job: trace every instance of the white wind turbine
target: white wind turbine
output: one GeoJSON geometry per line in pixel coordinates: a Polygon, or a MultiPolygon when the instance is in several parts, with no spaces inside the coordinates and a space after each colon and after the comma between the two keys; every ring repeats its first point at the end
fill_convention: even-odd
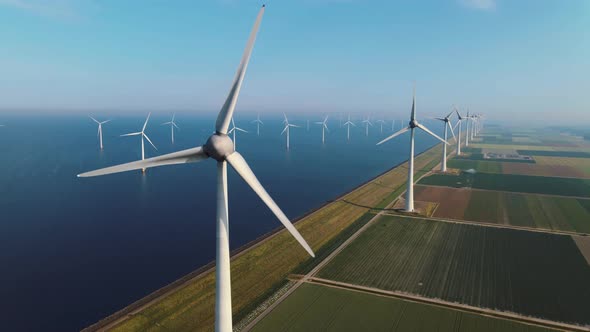
{"type": "Polygon", "coordinates": [[[260,119],[260,116],[258,112],[256,119],[251,122],[254,123],[257,125],[257,136],[259,136],[260,130],[260,125],[263,125],[263,123],[260,119]]]}
{"type": "Polygon", "coordinates": [[[471,116],[469,115],[469,111],[467,111],[467,114],[465,118],[466,120],[466,132],[465,143],[465,147],[467,147],[469,146],[470,132],[470,124],[471,116]]]}
{"type": "Polygon", "coordinates": [[[456,125],[457,126],[458,125],[457,145],[457,154],[458,156],[461,155],[461,143],[462,127],[462,123],[464,119],[465,121],[465,117],[462,117],[461,115],[455,107],[455,111],[458,117],[458,121],[456,125]]]}
{"type": "Polygon", "coordinates": [[[299,128],[299,126],[292,124],[289,123],[287,117],[285,113],[284,114],[284,119],[283,124],[284,122],[285,126],[281,134],[286,133],[286,149],[288,150],[290,147],[290,128],[293,127],[299,128]]]}
{"type": "MultiPolygon", "coordinates": [[[[99,141],[100,149],[103,150],[103,142],[102,129],[102,125],[111,121],[110,119],[105,121],[103,121],[101,122],[90,116],[89,116],[92,120],[98,124],[98,131],[97,136],[99,137],[99,141]]],[[[0,127],[2,126],[4,125],[0,125],[0,127]]]]}
{"type": "Polygon", "coordinates": [[[391,131],[394,131],[395,129],[395,120],[394,119],[392,120],[391,131]]]}
{"type": "Polygon", "coordinates": [[[327,126],[327,124],[328,116],[326,116],[323,121],[319,122],[315,122],[315,124],[323,125],[322,126],[322,144],[326,143],[325,142],[325,130],[328,130],[329,133],[329,130],[327,126]]]}
{"type": "Polygon", "coordinates": [[[356,126],[352,121],[351,123],[350,117],[350,113],[348,116],[348,121],[344,123],[344,126],[347,126],[347,140],[350,140],[350,126],[353,125],[351,126],[356,126]]]}
{"type": "Polygon", "coordinates": [[[390,140],[395,137],[408,131],[412,132],[411,133],[410,140],[410,151],[408,173],[407,181],[406,204],[405,210],[408,212],[414,212],[413,187],[414,165],[414,129],[418,128],[424,131],[430,135],[441,141],[445,144],[449,144],[447,142],[432,132],[427,128],[416,120],[416,111],[415,92],[414,88],[413,100],[410,121],[408,127],[404,128],[379,142],[378,145],[390,140]]]}
{"type": "MultiPolygon", "coordinates": [[[[144,138],[147,139],[150,144],[157,150],[157,148],[156,147],[145,133],[145,130],[151,115],[151,111],[148,115],[144,124],[141,131],[122,135],[120,136],[136,136],[140,135],[141,137],[141,150],[142,160],[145,160],[144,138]]],[[[145,173],[145,171],[147,167],[141,167],[143,173],[145,173]]]]}
{"type": "MultiPolygon", "coordinates": [[[[451,111],[446,117],[442,118],[436,118],[437,120],[445,122],[444,123],[444,139],[445,143],[447,140],[448,134],[448,130],[450,127],[452,135],[456,141],[456,138],[453,129],[450,123],[450,118],[454,112],[455,111],[451,111]]],[[[443,144],[443,149],[441,165],[441,171],[446,173],[447,169],[447,144],[443,144]]]]}
{"type": "Polygon", "coordinates": [[[232,116],[231,121],[232,128],[229,130],[228,134],[233,134],[233,139],[234,151],[236,148],[237,144],[236,135],[236,131],[240,131],[246,133],[248,133],[249,132],[245,130],[236,126],[234,120],[232,116]]]}
{"type": "Polygon", "coordinates": [[[215,127],[215,132],[207,141],[205,145],[144,160],[111,167],[77,175],[81,177],[95,176],[158,166],[198,162],[210,157],[217,162],[217,203],[216,234],[217,241],[216,256],[216,287],[215,330],[221,332],[232,332],[232,324],[229,233],[228,207],[227,164],[228,162],[242,178],[264,202],[287,229],[313,258],[314,253],[300,234],[262,186],[242,156],[234,150],[231,139],[227,135],[228,129],[236,104],[258,30],[264,11],[264,4],[258,15],[227,98],[219,113],[215,127]]]}
{"type": "Polygon", "coordinates": [[[163,123],[161,124],[164,125],[170,125],[171,129],[171,141],[174,145],[174,130],[175,126],[178,130],[179,128],[175,122],[175,112],[172,117],[171,121],[163,123]]]}
{"type": "Polygon", "coordinates": [[[380,119],[381,120],[378,120],[375,122],[380,124],[380,131],[382,135],[383,133],[383,126],[385,123],[385,121],[380,119]]]}
{"type": "Polygon", "coordinates": [[[365,123],[366,131],[366,136],[368,136],[369,130],[369,126],[373,126],[373,125],[370,121],[368,116],[367,119],[363,120],[362,123],[365,123]]]}

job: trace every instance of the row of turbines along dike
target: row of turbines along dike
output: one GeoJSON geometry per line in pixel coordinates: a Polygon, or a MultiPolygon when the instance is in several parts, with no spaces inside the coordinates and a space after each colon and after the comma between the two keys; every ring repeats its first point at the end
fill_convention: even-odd
{"type": "MultiPolygon", "coordinates": [[[[77,177],[91,177],[161,166],[200,162],[210,158],[217,163],[217,178],[216,257],[215,326],[215,331],[224,332],[232,332],[232,319],[229,236],[227,165],[229,164],[268,207],[290,233],[311,256],[315,257],[311,248],[261,184],[241,154],[236,151],[234,141],[228,136],[234,111],[256,38],[265,10],[264,4],[259,12],[248,40],[234,79],[225,102],[220,110],[214,127],[215,131],[209,138],[204,145],[172,153],[83,173],[77,177]]],[[[410,130],[410,166],[408,176],[408,189],[406,210],[413,211],[413,195],[414,129],[421,129],[446,144],[446,140],[437,136],[417,121],[416,114],[415,93],[414,95],[409,125],[378,143],[378,145],[410,130]]],[[[145,133],[148,117],[141,131],[125,135],[130,136],[134,135],[141,136],[143,148],[143,138],[151,142],[145,133]]],[[[296,125],[291,124],[285,116],[284,125],[287,132],[296,125]]],[[[322,132],[327,129],[326,118],[322,122],[322,132]]],[[[350,137],[349,130],[352,123],[349,119],[346,123],[348,127],[348,137],[350,137]]],[[[99,135],[102,135],[102,123],[97,121],[99,125],[99,135]]],[[[170,126],[179,129],[172,120],[170,126]]],[[[233,124],[233,133],[239,130],[233,124]]],[[[257,132],[261,123],[259,120],[257,132]]],[[[369,124],[365,122],[368,129],[369,124]]]]}

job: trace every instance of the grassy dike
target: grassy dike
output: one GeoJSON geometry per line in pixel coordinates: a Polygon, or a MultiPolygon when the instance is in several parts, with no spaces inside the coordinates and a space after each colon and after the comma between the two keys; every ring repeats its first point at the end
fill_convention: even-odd
{"type": "MultiPolygon", "coordinates": [[[[165,292],[156,291],[157,296],[149,296],[91,326],[86,330],[91,331],[107,327],[115,331],[149,331],[172,330],[212,331],[214,326],[215,272],[214,267],[202,271],[197,275],[176,285],[165,292]]],[[[280,230],[234,255],[231,262],[232,288],[232,303],[235,324],[275,290],[282,285],[288,275],[298,270],[309,268],[315,262],[310,262],[306,253],[287,231],[280,230]]],[[[296,227],[314,250],[322,256],[332,248],[340,235],[358,220],[362,222],[366,213],[373,207],[381,206],[386,202],[396,198],[390,195],[405,185],[407,170],[407,161],[307,215],[296,222],[296,227]]],[[[429,165],[435,165],[440,158],[441,148],[440,144],[415,157],[416,173],[423,172],[429,165]]],[[[321,261],[321,256],[312,261],[321,261]]]]}

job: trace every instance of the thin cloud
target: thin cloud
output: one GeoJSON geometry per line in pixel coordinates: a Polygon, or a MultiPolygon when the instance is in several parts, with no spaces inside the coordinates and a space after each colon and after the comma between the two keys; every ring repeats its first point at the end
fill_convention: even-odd
{"type": "Polygon", "coordinates": [[[95,4],[90,0],[86,1],[82,0],[77,1],[75,0],[54,0],[50,1],[42,0],[0,0],[0,6],[9,7],[41,16],[62,19],[79,19],[82,17],[81,13],[84,8],[95,7],[95,4]]]}
{"type": "Polygon", "coordinates": [[[496,1],[494,0],[459,0],[461,4],[472,9],[489,11],[496,9],[496,1]]]}

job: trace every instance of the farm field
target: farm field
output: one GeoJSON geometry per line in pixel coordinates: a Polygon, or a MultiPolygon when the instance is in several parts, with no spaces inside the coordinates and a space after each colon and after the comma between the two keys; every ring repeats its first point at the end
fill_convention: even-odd
{"type": "Polygon", "coordinates": [[[590,200],[565,197],[555,197],[532,194],[472,190],[463,188],[440,187],[416,185],[415,190],[416,201],[437,202],[439,205],[434,213],[433,217],[502,224],[543,229],[576,232],[590,234],[590,200]]]}
{"type": "Polygon", "coordinates": [[[572,146],[561,147],[557,147],[544,145],[540,145],[512,144],[488,144],[475,142],[468,147],[479,148],[489,150],[489,149],[504,150],[509,149],[520,150],[543,151],[581,151],[583,152],[588,150],[588,147],[581,144],[578,146],[570,147],[572,146]]]}
{"type": "Polygon", "coordinates": [[[520,149],[516,151],[522,155],[538,156],[553,157],[581,158],[590,158],[590,152],[584,151],[561,151],[559,148],[553,151],[541,150],[524,150],[526,149],[520,150],[520,149]]]}
{"type": "Polygon", "coordinates": [[[422,219],[387,216],[379,219],[321,270],[317,276],[321,278],[386,290],[403,292],[460,303],[557,321],[586,325],[590,323],[590,306],[586,305],[590,296],[590,268],[571,236],[460,224],[447,223],[422,219]]]}
{"type": "Polygon", "coordinates": [[[425,185],[446,186],[458,188],[468,187],[487,190],[542,194],[553,195],[581,197],[590,197],[590,179],[565,178],[555,177],[532,176],[512,174],[483,173],[454,175],[442,174],[434,174],[422,179],[419,184],[425,185]]]}
{"type": "MultiPolygon", "coordinates": [[[[281,230],[274,236],[232,258],[231,269],[232,281],[232,302],[234,321],[238,321],[274,292],[279,287],[283,286],[287,276],[301,266],[310,267],[310,260],[305,252],[287,232],[281,230]]],[[[109,329],[116,331],[175,330],[212,330],[214,325],[215,270],[213,268],[175,288],[169,295],[141,307],[138,313],[124,317],[109,329]]],[[[301,221],[297,222],[296,227],[314,250],[321,253],[321,247],[333,245],[333,240],[355,222],[359,220],[373,207],[384,201],[406,181],[407,162],[399,166],[349,193],[341,198],[304,217],[301,221]]],[[[416,169],[420,170],[440,159],[441,148],[440,144],[416,157],[415,161],[416,169]]]]}
{"type": "Polygon", "coordinates": [[[303,332],[312,331],[372,331],[376,332],[383,331],[407,331],[470,332],[474,331],[489,332],[544,332],[553,330],[506,320],[483,316],[446,308],[348,290],[313,284],[304,284],[292,294],[251,330],[252,332],[281,331],[303,332]]]}
{"type": "Polygon", "coordinates": [[[447,167],[465,170],[473,169],[479,172],[490,173],[515,174],[540,176],[590,178],[590,159],[576,158],[535,157],[536,163],[510,162],[489,161],[481,160],[473,160],[458,158],[454,158],[447,161],[447,167]]]}

